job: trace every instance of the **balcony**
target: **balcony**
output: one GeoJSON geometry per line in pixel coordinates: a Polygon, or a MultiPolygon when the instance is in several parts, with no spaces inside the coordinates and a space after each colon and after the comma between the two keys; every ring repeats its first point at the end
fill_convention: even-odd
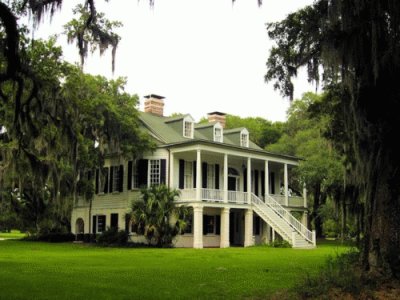
{"type": "MultiPolygon", "coordinates": [[[[197,199],[196,194],[196,189],[184,189],[180,190],[180,198],[176,202],[192,202],[201,201],[219,203],[224,203],[224,194],[225,194],[223,190],[210,189],[206,189],[202,188],[200,191],[200,200],[197,199]]],[[[227,203],[238,204],[248,204],[248,193],[240,191],[227,191],[227,203]]],[[[288,206],[293,207],[304,207],[304,198],[296,196],[292,196],[288,198],[288,206]]],[[[286,206],[285,200],[285,196],[279,195],[271,195],[280,205],[286,206]]],[[[262,199],[264,197],[259,197],[262,199]]]]}

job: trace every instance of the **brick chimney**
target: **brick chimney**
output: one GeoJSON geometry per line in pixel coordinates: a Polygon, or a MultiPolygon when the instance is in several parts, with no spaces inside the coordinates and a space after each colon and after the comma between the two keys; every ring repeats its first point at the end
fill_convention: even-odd
{"type": "Polygon", "coordinates": [[[225,128],[226,120],[226,114],[221,112],[216,111],[214,112],[208,113],[208,120],[210,123],[215,122],[219,122],[223,128],[225,128]]]}
{"type": "Polygon", "coordinates": [[[163,116],[164,100],[163,100],[165,97],[153,94],[151,94],[143,97],[146,98],[146,99],[144,103],[144,111],[159,116],[163,116]]]}

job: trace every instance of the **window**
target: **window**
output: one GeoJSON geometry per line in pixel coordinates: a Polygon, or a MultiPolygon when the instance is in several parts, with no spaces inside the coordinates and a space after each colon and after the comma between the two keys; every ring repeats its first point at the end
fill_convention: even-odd
{"type": "Polygon", "coordinates": [[[185,161],[184,174],[184,187],[185,189],[189,189],[193,188],[193,162],[185,161]]]}
{"type": "Polygon", "coordinates": [[[160,183],[160,160],[151,160],[149,161],[150,165],[150,181],[149,179],[150,186],[155,185],[159,185],[160,183]]]}
{"type": "Polygon", "coordinates": [[[189,121],[186,121],[185,119],[184,124],[184,137],[191,138],[193,138],[193,122],[189,121]]]}
{"type": "Polygon", "coordinates": [[[109,183],[112,185],[112,191],[114,192],[119,191],[120,177],[119,170],[119,166],[113,166],[111,167],[112,177],[112,182],[109,183]]]}
{"type": "Polygon", "coordinates": [[[240,135],[240,145],[243,147],[249,147],[249,139],[248,132],[246,131],[242,131],[240,135]]]}
{"type": "Polygon", "coordinates": [[[138,162],[136,161],[129,161],[128,164],[128,190],[135,189],[139,188],[139,183],[138,168],[137,166],[138,162]]]}
{"type": "Polygon", "coordinates": [[[102,233],[106,228],[106,216],[104,215],[99,215],[97,216],[96,217],[96,233],[102,233]]]}
{"type": "Polygon", "coordinates": [[[211,234],[219,235],[220,233],[220,215],[212,216],[207,215],[203,215],[203,233],[204,235],[211,234]]]}
{"type": "Polygon", "coordinates": [[[215,189],[215,165],[208,165],[207,170],[207,188],[211,189],[215,189]]]}
{"type": "Polygon", "coordinates": [[[214,141],[217,142],[223,142],[222,128],[220,127],[214,127],[214,141]]]}
{"type": "Polygon", "coordinates": [[[193,214],[191,214],[187,217],[186,222],[186,226],[184,230],[183,234],[192,234],[193,232],[192,233],[193,223],[193,214]]]}

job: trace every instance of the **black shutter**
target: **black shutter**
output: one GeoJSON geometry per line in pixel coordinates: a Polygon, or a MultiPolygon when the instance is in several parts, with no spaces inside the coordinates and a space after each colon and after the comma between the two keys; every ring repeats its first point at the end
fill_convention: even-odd
{"type": "Polygon", "coordinates": [[[206,162],[203,162],[202,165],[202,188],[207,188],[207,169],[208,167],[206,162]]]}
{"type": "Polygon", "coordinates": [[[263,198],[265,195],[265,172],[263,171],[261,171],[261,191],[263,198]]]}
{"type": "Polygon", "coordinates": [[[166,159],[161,159],[160,162],[160,184],[164,184],[165,186],[166,182],[166,159]]]}
{"type": "Polygon", "coordinates": [[[111,222],[110,227],[113,228],[118,229],[118,213],[112,213],[111,216],[111,222]]]}
{"type": "Polygon", "coordinates": [[[124,168],[123,165],[120,165],[119,168],[119,184],[118,189],[119,187],[119,192],[123,192],[123,185],[124,179],[123,181],[124,177],[123,179],[124,172],[124,168]]]}
{"type": "Polygon", "coordinates": [[[128,214],[126,214],[125,217],[125,232],[128,233],[129,233],[130,216],[129,214],[128,214]]]}
{"type": "Polygon", "coordinates": [[[207,225],[208,217],[207,215],[203,215],[203,235],[207,235],[207,225]]]}
{"type": "Polygon", "coordinates": [[[133,163],[134,162],[130,161],[128,163],[128,167],[127,184],[127,189],[130,190],[132,189],[132,176],[133,163]]]}
{"type": "Polygon", "coordinates": [[[96,169],[95,172],[95,193],[98,194],[99,192],[99,169],[96,169]]]}
{"type": "Polygon", "coordinates": [[[270,174],[270,182],[271,194],[275,194],[275,175],[272,171],[270,174]]]}
{"type": "Polygon", "coordinates": [[[193,163],[193,187],[196,188],[197,176],[197,163],[195,160],[193,163]]]}
{"type": "Polygon", "coordinates": [[[220,235],[221,220],[221,216],[220,215],[216,215],[216,235],[220,235]]]}
{"type": "Polygon", "coordinates": [[[110,169],[110,173],[109,188],[109,192],[112,193],[113,191],[113,184],[114,170],[114,166],[111,166],[110,169]]]}
{"type": "Polygon", "coordinates": [[[215,189],[219,189],[219,164],[216,164],[215,167],[215,189]]]}
{"type": "Polygon", "coordinates": [[[181,159],[179,161],[179,189],[184,189],[184,175],[185,165],[185,161],[181,159]]]}
{"type": "Polygon", "coordinates": [[[259,174],[258,170],[255,170],[254,172],[255,188],[255,195],[258,196],[259,194],[259,174]]]}
{"type": "Polygon", "coordinates": [[[96,216],[93,216],[92,219],[92,233],[95,234],[96,234],[96,220],[97,220],[96,216]]]}
{"type": "Polygon", "coordinates": [[[140,159],[138,162],[137,166],[138,174],[138,183],[139,187],[147,187],[148,171],[148,160],[144,159],[140,159]]]}
{"type": "Polygon", "coordinates": [[[108,193],[109,178],[108,174],[109,176],[109,168],[107,167],[105,168],[103,168],[103,174],[104,184],[103,191],[104,193],[108,193]]]}
{"type": "Polygon", "coordinates": [[[244,192],[247,192],[247,168],[245,168],[243,172],[243,182],[244,180],[243,184],[243,188],[244,192]]]}

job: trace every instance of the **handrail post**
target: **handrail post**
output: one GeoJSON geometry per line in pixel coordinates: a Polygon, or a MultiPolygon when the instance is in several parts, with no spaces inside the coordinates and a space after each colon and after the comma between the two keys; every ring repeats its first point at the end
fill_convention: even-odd
{"type": "Polygon", "coordinates": [[[296,235],[295,231],[292,231],[292,237],[291,235],[292,241],[292,246],[295,247],[296,245],[296,235]]]}
{"type": "Polygon", "coordinates": [[[316,245],[316,231],[314,230],[312,230],[312,242],[315,247],[316,245]]]}

